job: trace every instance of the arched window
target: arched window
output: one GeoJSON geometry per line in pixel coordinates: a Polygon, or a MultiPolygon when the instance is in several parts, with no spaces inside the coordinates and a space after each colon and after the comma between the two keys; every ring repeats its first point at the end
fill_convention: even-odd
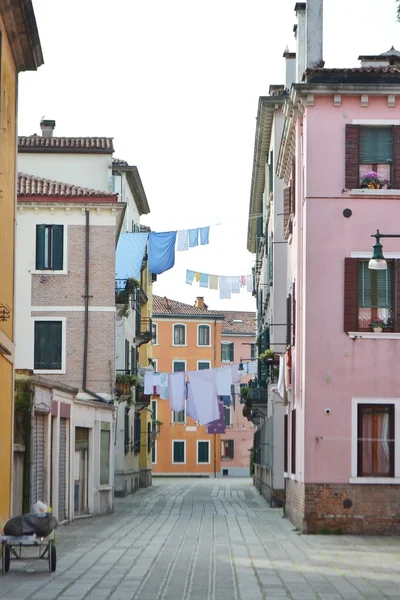
{"type": "Polygon", "coordinates": [[[198,328],[198,345],[200,346],[204,345],[205,346],[209,346],[210,344],[210,326],[208,325],[199,325],[198,328]]]}
{"type": "Polygon", "coordinates": [[[173,341],[174,345],[185,345],[186,343],[186,329],[185,325],[181,324],[176,324],[178,325],[174,325],[174,330],[173,341]]]}

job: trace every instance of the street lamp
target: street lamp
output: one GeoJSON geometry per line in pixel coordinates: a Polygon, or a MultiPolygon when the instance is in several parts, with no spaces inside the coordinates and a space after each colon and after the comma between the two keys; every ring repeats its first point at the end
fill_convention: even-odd
{"type": "Polygon", "coordinates": [[[382,234],[377,230],[376,234],[372,234],[371,237],[375,237],[376,242],[373,247],[373,255],[369,262],[369,269],[376,270],[387,270],[387,263],[383,255],[382,250],[382,245],[380,242],[380,238],[400,238],[400,234],[382,234]]]}

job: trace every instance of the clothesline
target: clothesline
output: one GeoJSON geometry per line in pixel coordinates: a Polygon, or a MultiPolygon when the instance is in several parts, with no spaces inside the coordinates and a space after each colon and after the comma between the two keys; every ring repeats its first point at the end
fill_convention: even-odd
{"type": "Polygon", "coordinates": [[[232,294],[240,293],[241,289],[245,288],[247,292],[253,293],[253,275],[226,276],[203,273],[196,271],[186,270],[186,282],[189,286],[193,284],[194,280],[199,283],[200,287],[207,288],[213,290],[219,290],[220,299],[231,299],[232,294]]]}

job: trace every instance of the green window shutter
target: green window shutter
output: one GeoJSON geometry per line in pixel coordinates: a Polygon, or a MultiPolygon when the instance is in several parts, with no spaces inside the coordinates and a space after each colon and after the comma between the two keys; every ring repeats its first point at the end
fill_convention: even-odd
{"type": "Polygon", "coordinates": [[[184,453],[185,455],[184,448],[184,442],[182,441],[175,441],[173,447],[173,462],[176,463],[184,463],[184,453]]]}
{"type": "Polygon", "coordinates": [[[386,270],[379,271],[375,271],[368,268],[368,261],[360,261],[359,266],[359,306],[362,308],[391,308],[393,295],[393,264],[388,261],[386,270]]]}
{"type": "Polygon", "coordinates": [[[138,453],[140,452],[141,440],[141,428],[140,413],[135,412],[134,423],[134,450],[137,454],[138,453]]]}
{"type": "Polygon", "coordinates": [[[225,426],[228,427],[231,425],[231,416],[230,407],[226,407],[225,405],[224,410],[224,418],[225,426]]]}
{"type": "Polygon", "coordinates": [[[100,439],[100,485],[105,485],[109,484],[110,474],[110,439],[111,435],[110,428],[110,424],[102,422],[101,424],[100,439]]]}
{"type": "Polygon", "coordinates": [[[36,321],[34,329],[34,369],[43,370],[60,370],[62,367],[62,323],[59,321],[36,321]]]}
{"type": "Polygon", "coordinates": [[[392,127],[385,127],[363,126],[360,129],[360,164],[391,163],[393,154],[393,131],[392,127]]]}
{"type": "Polygon", "coordinates": [[[41,270],[45,269],[45,224],[40,224],[36,226],[36,269],[41,270]]]}
{"type": "Polygon", "coordinates": [[[64,229],[62,225],[53,225],[52,228],[52,266],[51,264],[53,270],[63,270],[63,245],[64,229]]]}
{"type": "Polygon", "coordinates": [[[232,342],[229,347],[229,358],[230,362],[233,362],[234,360],[234,345],[232,342]]]}
{"type": "Polygon", "coordinates": [[[229,458],[234,459],[234,440],[228,440],[229,456],[229,458]]]}
{"type": "Polygon", "coordinates": [[[185,370],[185,362],[181,361],[177,361],[173,363],[174,371],[175,372],[184,372],[185,370]]]}
{"type": "Polygon", "coordinates": [[[156,400],[152,400],[152,420],[155,421],[157,420],[157,402],[156,400]]]}
{"type": "Polygon", "coordinates": [[[198,365],[198,370],[205,370],[210,368],[210,363],[208,362],[199,362],[198,365]]]}
{"type": "Polygon", "coordinates": [[[209,463],[209,445],[208,441],[198,441],[198,463],[209,463]]]}
{"type": "Polygon", "coordinates": [[[268,260],[268,274],[269,280],[270,282],[273,278],[273,233],[271,233],[269,239],[268,260]]]}

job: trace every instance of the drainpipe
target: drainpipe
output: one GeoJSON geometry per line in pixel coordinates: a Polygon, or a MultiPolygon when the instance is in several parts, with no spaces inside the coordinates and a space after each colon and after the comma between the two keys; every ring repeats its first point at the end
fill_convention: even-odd
{"type": "Polygon", "coordinates": [[[83,377],[82,388],[84,392],[89,394],[102,403],[110,404],[113,402],[105,399],[98,394],[92,391],[87,388],[87,375],[88,353],[88,336],[89,314],[89,210],[86,208],[85,215],[86,219],[85,228],[85,291],[84,296],[85,300],[84,323],[84,343],[83,366],[83,377]]]}
{"type": "Polygon", "coordinates": [[[31,394],[30,413],[30,429],[29,452],[29,506],[28,511],[30,511],[33,503],[33,487],[34,477],[35,455],[35,437],[34,433],[35,427],[35,412],[34,393],[31,389],[30,396],[31,394]]]}
{"type": "MultiPolygon", "coordinates": [[[[216,439],[216,435],[214,432],[214,478],[218,477],[216,471],[217,455],[216,439]]],[[[217,321],[215,318],[214,323],[214,368],[216,368],[216,350],[217,352],[216,345],[216,331],[217,321]]]]}

